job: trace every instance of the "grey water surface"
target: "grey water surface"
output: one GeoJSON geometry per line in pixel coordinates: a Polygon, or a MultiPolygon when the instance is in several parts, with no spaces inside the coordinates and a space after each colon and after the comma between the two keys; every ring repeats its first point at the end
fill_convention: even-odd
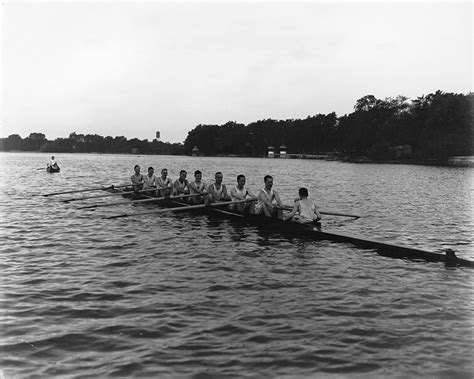
{"type": "Polygon", "coordinates": [[[375,164],[354,164],[310,160],[74,154],[57,154],[61,172],[53,175],[37,169],[45,166],[49,155],[37,153],[1,153],[1,261],[0,372],[4,378],[205,377],[293,378],[360,377],[474,377],[473,269],[465,268],[446,269],[442,264],[389,258],[348,244],[312,240],[251,227],[223,218],[187,213],[170,213],[105,220],[102,216],[156,209],[151,205],[122,204],[91,210],[78,210],[81,205],[119,201],[117,197],[63,203],[64,199],[95,194],[91,192],[45,197],[38,194],[129,182],[135,164],[167,169],[174,180],[181,169],[203,171],[203,180],[210,182],[216,171],[223,171],[225,184],[234,185],[237,174],[246,174],[248,187],[256,193],[263,184],[263,175],[272,173],[276,188],[286,204],[291,204],[300,186],[306,186],[323,210],[363,215],[359,220],[325,216],[322,226],[438,252],[451,247],[459,257],[474,260],[473,168],[375,164]]]}

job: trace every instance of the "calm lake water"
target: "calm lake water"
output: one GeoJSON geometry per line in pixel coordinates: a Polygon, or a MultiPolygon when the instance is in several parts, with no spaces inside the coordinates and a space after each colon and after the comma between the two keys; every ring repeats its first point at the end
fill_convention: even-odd
{"type": "Polygon", "coordinates": [[[265,174],[271,173],[285,203],[292,203],[300,186],[306,186],[324,210],[364,215],[358,220],[325,216],[323,226],[435,251],[451,248],[461,257],[474,260],[473,168],[372,164],[363,165],[311,160],[67,154],[56,156],[62,173],[50,174],[36,168],[44,167],[49,155],[31,153],[1,153],[1,244],[0,249],[1,305],[0,373],[6,378],[105,377],[279,378],[330,377],[474,377],[473,270],[468,268],[446,269],[442,264],[388,258],[350,245],[288,236],[210,216],[185,213],[165,214],[106,220],[101,216],[150,210],[153,206],[125,204],[90,211],[76,209],[81,205],[117,201],[117,197],[65,203],[59,200],[81,196],[77,194],[48,197],[35,195],[63,190],[127,183],[135,165],[167,167],[174,180],[181,169],[202,169],[204,181],[210,182],[216,171],[223,171],[225,183],[234,185],[236,174],[245,173],[248,187],[257,193],[265,174]]]}

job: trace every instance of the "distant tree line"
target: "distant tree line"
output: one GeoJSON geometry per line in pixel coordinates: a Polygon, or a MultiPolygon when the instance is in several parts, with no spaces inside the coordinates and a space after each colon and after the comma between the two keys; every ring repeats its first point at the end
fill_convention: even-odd
{"type": "Polygon", "coordinates": [[[262,120],[245,125],[234,122],[228,122],[222,125],[199,125],[190,131],[184,143],[184,154],[190,154],[195,145],[203,155],[238,155],[261,156],[265,154],[269,145],[273,145],[276,149],[285,144],[287,153],[292,154],[332,152],[348,158],[366,157],[372,160],[389,160],[399,158],[406,158],[431,161],[445,161],[449,156],[462,155],[474,155],[473,134],[473,93],[466,95],[438,91],[410,101],[404,95],[394,98],[378,99],[371,94],[358,99],[352,113],[339,117],[334,113],[309,116],[305,119],[274,120],[270,119],[262,120]]]}
{"type": "Polygon", "coordinates": [[[9,137],[0,139],[0,149],[3,151],[10,151],[14,150],[25,151],[36,151],[60,153],[126,153],[145,154],[168,155],[179,155],[183,153],[183,145],[179,143],[174,144],[161,142],[155,139],[150,143],[147,139],[141,140],[136,138],[129,140],[123,136],[113,137],[110,136],[104,137],[95,134],[91,135],[76,134],[75,132],[70,134],[68,138],[58,138],[53,141],[47,140],[44,134],[40,133],[32,133],[27,137],[23,139],[17,134],[10,135],[9,137]]]}
{"type": "Polygon", "coordinates": [[[411,101],[403,96],[381,100],[370,94],[357,100],[352,113],[339,117],[334,113],[309,116],[305,119],[274,120],[270,119],[256,121],[246,125],[234,122],[228,122],[222,125],[200,124],[190,131],[184,143],[164,143],[155,139],[151,142],[134,138],[130,140],[122,136],[116,137],[71,133],[68,138],[58,138],[51,142],[41,133],[32,133],[25,139],[16,134],[0,139],[0,151],[39,151],[61,153],[71,152],[86,153],[130,153],[175,155],[192,154],[193,148],[198,147],[200,155],[215,156],[237,155],[242,156],[265,156],[270,145],[277,149],[284,144],[288,154],[306,154],[331,153],[347,159],[367,158],[373,160],[390,160],[400,158],[443,162],[450,156],[463,155],[474,155],[473,126],[474,93],[460,94],[438,91],[411,101]]]}

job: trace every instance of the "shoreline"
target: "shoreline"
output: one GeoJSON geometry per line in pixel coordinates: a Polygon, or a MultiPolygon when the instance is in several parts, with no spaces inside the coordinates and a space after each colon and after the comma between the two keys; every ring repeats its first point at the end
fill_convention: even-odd
{"type": "MultiPolygon", "coordinates": [[[[218,155],[198,155],[194,157],[215,157],[240,158],[281,159],[293,159],[335,161],[343,163],[362,164],[390,164],[411,165],[434,166],[457,167],[474,167],[474,156],[456,156],[450,157],[446,160],[430,159],[410,159],[388,160],[374,160],[364,156],[352,158],[344,157],[339,157],[321,154],[289,154],[285,157],[281,157],[277,156],[273,157],[245,155],[227,154],[220,154],[218,155]]],[[[115,152],[55,152],[35,151],[15,150],[3,151],[2,149],[1,153],[32,153],[53,154],[57,155],[64,154],[108,154],[144,156],[148,155],[185,156],[191,155],[178,154],[174,155],[170,154],[151,154],[143,153],[139,154],[133,153],[115,152]]]]}

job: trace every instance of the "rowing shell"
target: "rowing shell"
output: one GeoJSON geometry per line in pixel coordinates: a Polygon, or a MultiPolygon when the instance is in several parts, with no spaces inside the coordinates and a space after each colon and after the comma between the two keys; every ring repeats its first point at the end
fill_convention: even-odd
{"type": "MultiPolygon", "coordinates": [[[[231,218],[253,225],[260,226],[287,233],[303,235],[318,240],[327,240],[344,243],[349,243],[358,247],[377,250],[380,255],[396,258],[407,259],[419,259],[431,262],[443,262],[447,266],[451,267],[455,266],[474,267],[474,261],[458,258],[452,249],[447,249],[444,254],[438,253],[397,244],[392,244],[361,236],[354,235],[338,232],[340,231],[322,230],[320,223],[316,225],[301,224],[294,222],[254,215],[244,215],[232,211],[206,207],[206,208],[191,210],[194,212],[204,212],[231,218]]],[[[161,203],[162,206],[175,207],[187,206],[188,204],[176,201],[166,201],[161,203]]],[[[138,194],[136,195],[144,197],[144,195],[138,194]]]]}

